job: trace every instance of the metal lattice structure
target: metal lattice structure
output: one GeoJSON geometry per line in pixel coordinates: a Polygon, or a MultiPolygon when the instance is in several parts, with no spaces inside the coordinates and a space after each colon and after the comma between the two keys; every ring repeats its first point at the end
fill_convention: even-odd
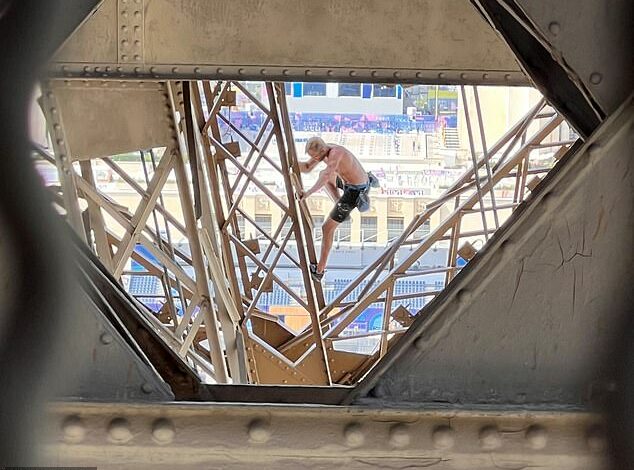
{"type": "MultiPolygon", "coordinates": [[[[189,363],[216,383],[240,383],[312,385],[353,384],[362,378],[425,309],[409,312],[408,300],[424,296],[429,303],[441,290],[412,291],[404,286],[407,281],[442,272],[446,286],[458,273],[457,259],[470,260],[477,252],[470,241],[483,235],[486,241],[500,226],[502,221],[519,205],[573,142],[552,139],[563,120],[543,99],[494,144],[487,146],[477,87],[461,87],[470,146],[471,169],[417,215],[384,252],[328,303],[321,285],[310,280],[308,265],[316,260],[310,205],[296,197],[302,184],[283,84],[268,82],[264,85],[266,99],[263,103],[242,82],[158,82],[149,84],[156,99],[162,100],[173,134],[163,152],[139,150],[144,179],[141,185],[110,157],[102,157],[104,164],[142,198],[135,209],[120,206],[95,186],[90,158],[79,159],[80,175],[65,163],[63,130],[55,113],[48,112],[50,129],[55,139],[55,158],[41,149],[37,150],[61,170],[62,202],[70,222],[90,244],[115,279],[121,279],[131,259],[143,268],[143,275],[160,281],[164,300],[157,314],[146,314],[160,329],[163,340],[189,363]],[[261,297],[275,288],[285,292],[311,319],[305,330],[296,334],[279,319],[258,307],[261,297]],[[231,121],[230,111],[239,92],[265,116],[257,129],[246,131],[231,121]],[[259,192],[258,204],[279,206],[283,215],[276,226],[265,227],[243,208],[244,195],[251,190],[259,192]],[[381,331],[354,335],[346,328],[369,306],[379,307],[383,310],[381,331]],[[379,337],[378,351],[370,355],[338,350],[337,341],[379,337]],[[450,243],[445,265],[420,270],[416,262],[441,242],[450,243]],[[165,207],[162,192],[171,174],[176,183],[180,201],[181,219],[165,207]],[[302,284],[291,287],[274,272],[282,258],[301,272],[302,284]],[[263,167],[276,173],[285,193],[276,195],[257,175],[263,167]],[[430,234],[421,237],[419,228],[440,210],[447,213],[430,234]],[[512,200],[501,205],[495,200],[502,187],[513,194],[512,200]],[[258,236],[247,240],[240,228],[248,223],[258,236]],[[479,229],[464,230],[465,217],[478,221],[479,229]],[[402,246],[411,248],[404,260],[397,260],[395,255],[402,246]],[[554,157],[544,163],[540,149],[548,148],[554,157]],[[189,250],[175,245],[175,236],[186,239],[189,250]],[[469,111],[467,95],[474,97],[475,113],[469,111]],[[475,132],[480,136],[481,149],[476,149],[475,132]],[[135,248],[139,244],[150,256],[135,248]]],[[[54,99],[80,86],[74,82],[52,82],[45,90],[45,111],[54,99]]]]}

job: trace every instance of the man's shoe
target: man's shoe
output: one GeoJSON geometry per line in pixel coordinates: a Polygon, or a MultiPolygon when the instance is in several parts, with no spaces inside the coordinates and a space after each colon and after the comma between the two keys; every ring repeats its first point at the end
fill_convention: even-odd
{"type": "Polygon", "coordinates": [[[317,272],[317,265],[313,264],[311,264],[309,268],[312,279],[317,282],[321,282],[323,278],[325,271],[321,273],[317,272]]]}

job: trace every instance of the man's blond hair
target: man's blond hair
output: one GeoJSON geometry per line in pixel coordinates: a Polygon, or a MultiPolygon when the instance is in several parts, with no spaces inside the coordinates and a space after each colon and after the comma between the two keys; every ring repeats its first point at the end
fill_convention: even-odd
{"type": "Polygon", "coordinates": [[[305,146],[305,153],[309,153],[309,150],[320,151],[326,147],[326,145],[324,141],[321,137],[316,136],[312,136],[314,137],[309,138],[305,146]]]}

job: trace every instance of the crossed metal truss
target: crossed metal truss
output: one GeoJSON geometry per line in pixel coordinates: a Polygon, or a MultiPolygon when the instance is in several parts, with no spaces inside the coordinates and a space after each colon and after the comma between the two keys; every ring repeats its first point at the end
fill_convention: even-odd
{"type": "Polygon", "coordinates": [[[572,141],[545,142],[565,120],[542,99],[495,143],[487,146],[477,87],[461,87],[472,167],[439,197],[418,213],[397,239],[332,301],[326,302],[322,286],[311,280],[307,265],[316,262],[313,224],[308,205],[296,196],[302,184],[283,83],[264,83],[264,99],[257,98],[242,82],[163,82],[159,83],[174,137],[164,151],[140,150],[146,185],[140,184],[109,156],[101,159],[142,199],[135,211],[120,205],[94,184],[92,159],[81,159],[75,166],[63,148],[64,128],[51,111],[50,101],[55,99],[53,88],[44,89],[43,100],[55,155],[37,146],[36,153],[59,169],[60,185],[51,192],[53,203],[67,214],[69,222],[94,250],[114,278],[121,279],[131,258],[145,269],[144,275],[160,278],[166,298],[158,315],[145,311],[164,341],[196,369],[218,383],[301,384],[351,384],[359,381],[426,309],[433,308],[433,303],[414,313],[406,308],[408,299],[424,296],[432,299],[439,291],[401,292],[400,284],[409,279],[444,273],[446,285],[461,271],[456,259],[470,260],[477,254],[471,240],[482,235],[487,241],[570,146],[572,141]],[[258,301],[277,284],[308,314],[311,323],[297,335],[282,320],[258,308],[258,301]],[[264,203],[278,205],[283,215],[276,227],[263,227],[241,205],[249,188],[259,192],[264,203]],[[246,131],[234,122],[227,111],[235,104],[238,93],[264,113],[262,124],[254,131],[246,131]],[[381,331],[352,336],[346,329],[369,306],[383,307],[381,331]],[[335,342],[374,335],[379,337],[378,349],[372,356],[337,350],[335,342]],[[449,244],[446,265],[420,270],[415,263],[440,242],[449,244]],[[168,211],[162,193],[171,174],[176,179],[182,218],[168,211]],[[289,286],[275,272],[283,258],[301,272],[300,286],[289,286]],[[259,169],[274,171],[285,190],[278,195],[258,178],[259,169]],[[421,238],[419,228],[441,209],[448,214],[429,234],[421,238]],[[553,148],[553,157],[548,164],[536,163],[539,148],[553,148]],[[500,203],[496,198],[501,188],[512,188],[512,201],[500,203]],[[479,217],[480,230],[463,230],[467,217],[479,217]],[[246,239],[242,227],[247,223],[257,231],[259,237],[246,239]],[[472,92],[476,104],[475,123],[469,110],[467,93],[472,92]],[[189,250],[177,247],[175,236],[187,238],[189,250]],[[412,248],[404,259],[397,259],[397,251],[406,245],[412,248]],[[154,258],[150,259],[134,248],[141,244],[154,258]],[[481,149],[476,149],[474,133],[479,132],[481,149]]]}

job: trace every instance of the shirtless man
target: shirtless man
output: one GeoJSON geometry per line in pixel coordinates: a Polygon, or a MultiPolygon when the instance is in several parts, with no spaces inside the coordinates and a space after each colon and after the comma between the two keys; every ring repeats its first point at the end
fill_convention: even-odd
{"type": "Polygon", "coordinates": [[[322,226],[323,235],[319,262],[310,266],[311,277],[318,282],[322,280],[330,251],[332,247],[335,230],[339,224],[348,219],[352,210],[357,207],[362,211],[369,209],[369,200],[367,194],[371,186],[378,186],[378,182],[372,174],[365,171],[357,158],[348,150],[341,146],[333,144],[327,144],[319,137],[311,137],[306,144],[305,151],[310,156],[310,160],[299,163],[301,173],[309,172],[321,162],[326,163],[326,168],[320,172],[317,182],[309,189],[300,194],[300,198],[305,198],[324,188],[336,203],[329,216],[322,226]],[[342,195],[339,189],[344,190],[342,195]]]}

